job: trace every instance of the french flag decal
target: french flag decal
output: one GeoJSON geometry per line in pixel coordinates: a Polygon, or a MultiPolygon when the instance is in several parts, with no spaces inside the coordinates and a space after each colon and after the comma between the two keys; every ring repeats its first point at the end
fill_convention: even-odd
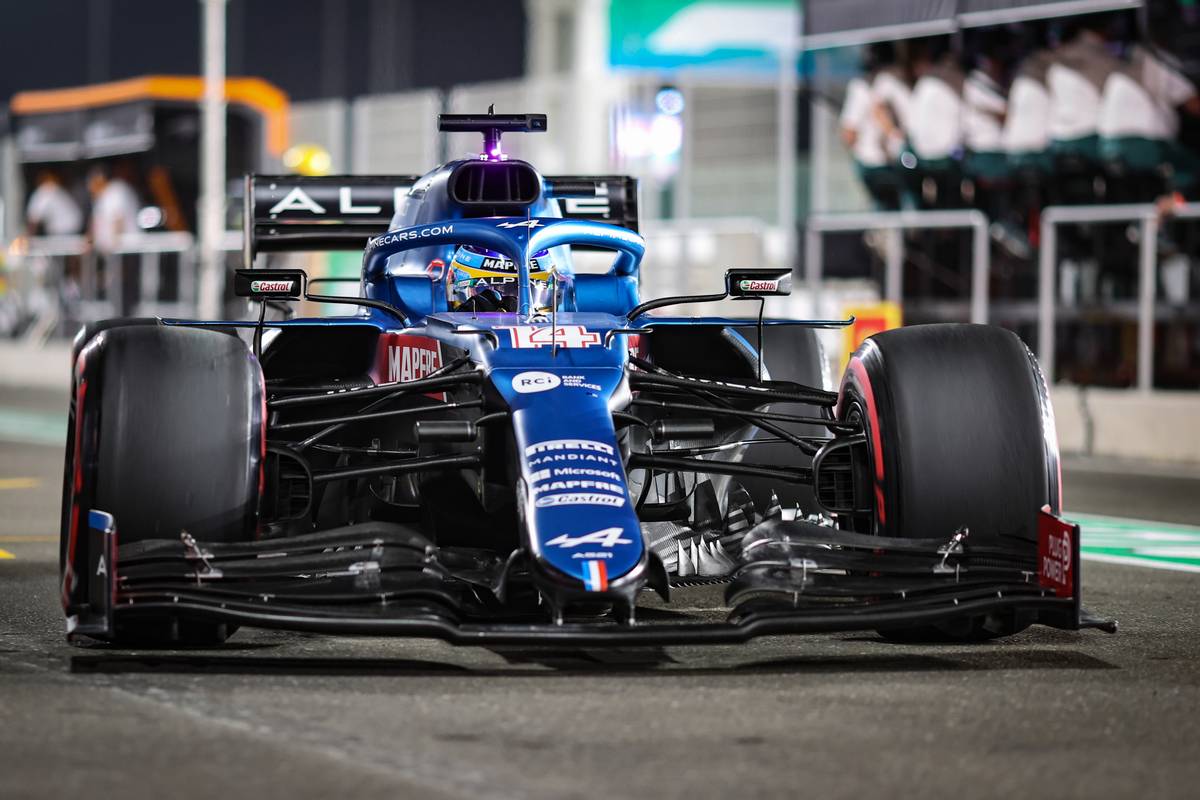
{"type": "Polygon", "coordinates": [[[589,591],[597,592],[607,590],[608,584],[606,565],[603,561],[595,560],[589,560],[584,563],[584,582],[585,588],[589,591]]]}

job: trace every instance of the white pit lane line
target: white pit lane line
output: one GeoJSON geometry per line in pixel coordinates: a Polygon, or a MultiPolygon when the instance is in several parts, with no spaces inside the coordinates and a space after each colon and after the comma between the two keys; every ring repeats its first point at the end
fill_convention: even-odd
{"type": "Polygon", "coordinates": [[[1083,559],[1098,562],[1193,573],[1200,573],[1200,527],[1180,524],[1067,512],[1064,517],[1081,525],[1081,555],[1083,559]]]}

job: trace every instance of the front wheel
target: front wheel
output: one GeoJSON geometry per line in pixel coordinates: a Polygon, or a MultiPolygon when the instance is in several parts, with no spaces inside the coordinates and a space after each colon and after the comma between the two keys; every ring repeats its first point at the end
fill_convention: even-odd
{"type": "MultiPolygon", "coordinates": [[[[72,436],[68,444],[68,468],[64,487],[63,542],[64,595],[68,608],[87,597],[84,577],[76,567],[76,550],[84,534],[80,527],[91,509],[112,514],[121,546],[152,539],[179,539],[184,530],[200,542],[245,542],[255,537],[262,472],[265,415],[262,373],[256,360],[241,340],[217,331],[162,325],[135,324],[105,327],[79,348],[75,369],[72,436]]],[[[132,643],[214,643],[231,632],[226,626],[171,616],[118,623],[114,638],[132,643]]]]}
{"type": "MultiPolygon", "coordinates": [[[[1038,511],[1045,505],[1058,514],[1060,507],[1058,451],[1052,412],[1042,374],[1027,346],[1011,331],[984,325],[942,324],[906,327],[872,336],[852,355],[842,382],[838,418],[860,423],[866,435],[866,442],[870,513],[848,523],[881,536],[948,539],[961,527],[969,528],[969,542],[1020,540],[1036,552],[1038,511]]],[[[988,615],[950,626],[884,632],[892,638],[973,640],[1015,633],[1030,623],[1016,615],[988,615]]]]}

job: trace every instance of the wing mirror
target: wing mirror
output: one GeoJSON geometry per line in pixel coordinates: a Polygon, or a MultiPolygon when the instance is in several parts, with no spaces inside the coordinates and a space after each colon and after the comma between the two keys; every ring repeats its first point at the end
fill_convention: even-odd
{"type": "Polygon", "coordinates": [[[792,271],[787,269],[732,268],[725,272],[726,291],[729,297],[735,299],[790,295],[792,288],[792,271]]]}
{"type": "Polygon", "coordinates": [[[257,299],[302,299],[306,293],[307,276],[303,270],[291,269],[237,269],[235,273],[235,296],[257,299]]]}

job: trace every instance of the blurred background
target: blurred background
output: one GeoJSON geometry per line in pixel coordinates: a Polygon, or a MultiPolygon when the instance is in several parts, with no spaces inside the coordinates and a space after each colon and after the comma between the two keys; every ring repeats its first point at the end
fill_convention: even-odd
{"type": "MultiPolygon", "coordinates": [[[[633,174],[641,179],[642,231],[649,241],[642,296],[712,291],[730,266],[792,266],[799,289],[769,310],[781,314],[858,320],[825,341],[834,376],[857,341],[883,328],[933,321],[986,321],[1016,330],[1038,355],[1052,384],[1063,450],[1090,455],[1200,463],[1200,6],[1193,0],[477,0],[48,0],[6,8],[0,49],[0,383],[67,385],[67,343],[81,322],[119,315],[246,315],[226,277],[240,262],[242,173],[416,174],[477,149],[476,135],[437,133],[439,112],[548,113],[549,134],[507,137],[507,149],[549,174],[633,174]]],[[[358,257],[325,253],[301,261],[313,274],[355,277],[358,257]]]]}

